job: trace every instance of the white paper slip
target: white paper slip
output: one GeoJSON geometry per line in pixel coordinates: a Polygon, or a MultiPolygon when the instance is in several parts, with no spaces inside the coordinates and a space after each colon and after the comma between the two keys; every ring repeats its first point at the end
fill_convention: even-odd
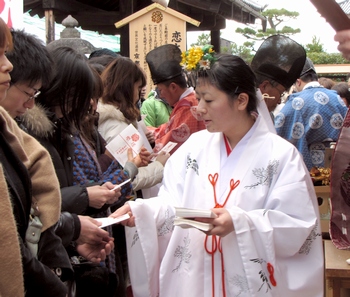
{"type": "Polygon", "coordinates": [[[131,124],[130,124],[107,144],[106,148],[120,164],[124,167],[126,162],[128,161],[128,157],[127,152],[129,148],[132,148],[134,158],[139,153],[143,144],[143,139],[137,129],[131,124]]]}
{"type": "Polygon", "coordinates": [[[175,214],[177,217],[192,218],[198,217],[207,218],[216,218],[217,216],[212,210],[204,209],[196,209],[179,207],[175,207],[175,214]]]}
{"type": "Polygon", "coordinates": [[[198,229],[202,231],[208,231],[212,229],[213,227],[213,225],[209,223],[200,222],[188,219],[180,218],[175,218],[174,221],[174,225],[185,229],[190,228],[194,228],[198,229]]]}
{"type": "Polygon", "coordinates": [[[151,146],[147,138],[146,134],[148,131],[148,130],[143,120],[142,120],[138,122],[138,131],[141,136],[143,140],[143,144],[145,148],[146,148],[148,152],[152,153],[153,151],[151,146]]]}
{"type": "Polygon", "coordinates": [[[141,119],[142,120],[138,121],[138,126],[141,126],[142,129],[145,134],[148,132],[147,126],[146,125],[144,121],[144,120],[146,117],[146,115],[141,115],[141,119]]]}
{"type": "Polygon", "coordinates": [[[169,153],[170,153],[170,152],[177,144],[177,143],[169,141],[161,150],[162,151],[169,153]]]}
{"type": "MultiPolygon", "coordinates": [[[[163,152],[170,153],[170,151],[178,144],[170,141],[157,153],[160,154],[158,153],[165,151],[163,152]]],[[[156,155],[152,157],[151,161],[155,161],[157,156],[158,155],[156,155]]]]}
{"type": "Polygon", "coordinates": [[[123,182],[117,185],[113,188],[109,191],[113,191],[121,187],[131,181],[131,179],[127,179],[129,180],[126,180],[123,182]]]}
{"type": "Polygon", "coordinates": [[[129,214],[125,214],[116,218],[107,217],[103,218],[93,218],[96,220],[102,223],[102,225],[98,227],[100,228],[104,228],[104,227],[118,223],[127,219],[130,218],[129,214]]]}

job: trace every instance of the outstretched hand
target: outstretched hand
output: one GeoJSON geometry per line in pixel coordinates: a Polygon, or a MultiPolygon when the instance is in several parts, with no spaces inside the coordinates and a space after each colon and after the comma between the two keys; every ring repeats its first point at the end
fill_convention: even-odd
{"type": "Polygon", "coordinates": [[[165,165],[165,164],[169,158],[170,157],[170,153],[169,153],[162,151],[158,153],[156,159],[156,161],[160,162],[164,167],[165,165]]]}
{"type": "Polygon", "coordinates": [[[135,227],[135,218],[132,213],[130,206],[127,202],[126,204],[119,208],[108,217],[116,218],[125,214],[129,214],[130,218],[121,222],[122,225],[130,227],[135,227]]]}
{"type": "Polygon", "coordinates": [[[103,223],[97,221],[92,218],[88,216],[81,216],[79,215],[78,217],[80,221],[81,227],[81,229],[79,237],[76,242],[79,244],[83,244],[86,243],[94,245],[99,244],[103,242],[107,242],[110,240],[109,233],[106,231],[98,227],[103,223]]]}
{"type": "Polygon", "coordinates": [[[151,157],[151,153],[147,151],[148,150],[144,147],[142,147],[140,153],[134,157],[133,154],[133,152],[131,148],[128,149],[127,153],[128,157],[128,161],[134,163],[137,167],[141,167],[146,166],[148,165],[151,157]]]}
{"type": "Polygon", "coordinates": [[[105,260],[107,255],[109,255],[114,247],[113,237],[108,242],[104,242],[96,245],[86,244],[88,243],[82,244],[78,244],[76,248],[78,253],[89,261],[96,263],[98,263],[105,260]]]}
{"type": "Polygon", "coordinates": [[[148,129],[146,133],[147,140],[148,140],[150,144],[153,144],[155,141],[154,131],[148,129]]]}

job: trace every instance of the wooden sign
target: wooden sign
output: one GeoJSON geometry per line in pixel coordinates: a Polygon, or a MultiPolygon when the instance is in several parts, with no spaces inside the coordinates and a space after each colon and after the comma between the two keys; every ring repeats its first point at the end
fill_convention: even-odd
{"type": "Polygon", "coordinates": [[[156,3],[151,5],[131,15],[114,24],[118,28],[123,26],[129,23],[130,45],[130,58],[144,70],[147,76],[147,94],[153,88],[153,84],[148,65],[145,58],[148,52],[157,47],[166,44],[176,44],[182,51],[186,51],[186,21],[196,26],[199,26],[199,22],[188,17],[170,8],[166,8],[156,3]]]}

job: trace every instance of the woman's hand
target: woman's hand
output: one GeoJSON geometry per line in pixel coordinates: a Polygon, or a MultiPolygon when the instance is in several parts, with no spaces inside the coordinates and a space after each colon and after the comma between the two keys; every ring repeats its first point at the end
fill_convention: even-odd
{"type": "Polygon", "coordinates": [[[234,227],[231,215],[230,214],[226,209],[222,208],[215,208],[211,210],[219,217],[211,219],[205,218],[196,218],[196,220],[201,222],[210,223],[214,226],[210,231],[204,232],[208,235],[216,235],[222,237],[223,237],[234,231],[234,227]]]}
{"type": "Polygon", "coordinates": [[[118,208],[115,212],[110,215],[109,217],[116,218],[125,214],[129,214],[130,218],[121,222],[122,225],[130,227],[135,227],[135,218],[132,213],[131,210],[130,205],[127,203],[122,206],[123,207],[118,208]]]}
{"type": "Polygon", "coordinates": [[[135,157],[133,156],[133,152],[131,148],[129,148],[127,152],[128,154],[128,161],[133,163],[136,165],[134,166],[141,167],[146,166],[148,165],[151,158],[151,153],[147,151],[148,150],[144,147],[142,147],[139,154],[135,157]]]}
{"type": "Polygon", "coordinates": [[[170,156],[170,154],[163,151],[159,152],[156,158],[156,161],[159,161],[164,167],[165,165],[165,164],[169,158],[170,156]]]}
{"type": "Polygon", "coordinates": [[[151,157],[151,153],[144,147],[142,147],[140,152],[139,154],[141,161],[141,165],[139,166],[146,166],[150,163],[151,157]]]}
{"type": "Polygon", "coordinates": [[[88,243],[82,244],[78,244],[76,248],[78,253],[89,261],[96,263],[98,263],[105,260],[107,255],[109,255],[114,247],[114,239],[112,238],[107,242],[103,242],[99,244],[95,245],[87,244],[88,243]]]}
{"type": "Polygon", "coordinates": [[[105,204],[113,204],[117,201],[121,195],[121,189],[119,188],[115,190],[111,191],[111,189],[113,189],[115,185],[114,186],[111,182],[107,182],[100,186],[94,186],[88,187],[86,188],[88,193],[89,201],[89,206],[94,208],[99,209],[105,204]]]}
{"type": "Polygon", "coordinates": [[[145,133],[148,140],[151,145],[155,142],[155,140],[154,131],[152,131],[148,129],[146,133],[145,133]]]}
{"type": "Polygon", "coordinates": [[[109,242],[111,239],[108,232],[98,227],[102,224],[101,223],[94,219],[88,216],[81,216],[79,215],[78,217],[80,221],[81,227],[81,229],[79,237],[76,242],[78,243],[76,244],[82,244],[87,243],[93,245],[99,244],[103,242],[109,242]]]}

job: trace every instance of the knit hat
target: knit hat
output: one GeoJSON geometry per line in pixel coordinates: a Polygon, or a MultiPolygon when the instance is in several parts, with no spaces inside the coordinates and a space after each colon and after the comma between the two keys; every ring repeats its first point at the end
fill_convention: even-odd
{"type": "Polygon", "coordinates": [[[182,68],[180,64],[182,59],[181,55],[181,51],[178,46],[171,44],[167,44],[158,47],[149,52],[146,56],[146,62],[148,63],[152,79],[154,84],[157,84],[181,75],[182,75],[182,68]]]}
{"type": "Polygon", "coordinates": [[[281,35],[274,35],[269,37],[261,44],[252,61],[251,66],[253,71],[257,74],[263,75],[272,79],[282,85],[287,89],[291,87],[292,85],[300,75],[305,63],[306,55],[305,49],[298,43],[288,37],[281,35]]]}

